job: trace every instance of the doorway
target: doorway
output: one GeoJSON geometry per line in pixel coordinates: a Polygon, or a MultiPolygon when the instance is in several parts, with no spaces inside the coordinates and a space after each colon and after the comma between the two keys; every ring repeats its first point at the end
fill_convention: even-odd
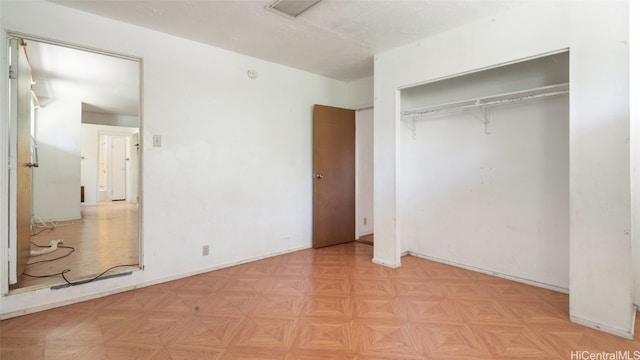
{"type": "Polygon", "coordinates": [[[317,248],[350,242],[355,240],[355,150],[355,111],[351,110],[319,105],[315,105],[313,115],[313,247],[317,248]]]}
{"type": "Polygon", "coordinates": [[[130,137],[122,135],[113,135],[101,134],[99,137],[99,178],[98,197],[99,201],[123,201],[129,198],[127,194],[131,191],[126,184],[131,183],[131,174],[128,170],[127,162],[130,161],[129,148],[130,150],[130,137]]]}
{"type": "Polygon", "coordinates": [[[360,242],[372,245],[374,241],[373,192],[373,106],[356,109],[355,113],[356,139],[356,239],[360,242]]]}
{"type": "Polygon", "coordinates": [[[20,251],[21,260],[5,264],[14,270],[15,278],[3,279],[3,294],[33,290],[45,287],[83,283],[103,275],[112,275],[116,272],[138,269],[141,265],[139,226],[140,200],[138,188],[140,179],[140,157],[139,134],[141,126],[141,59],[103,52],[37,38],[8,34],[9,41],[23,45],[17,53],[24,53],[28,69],[17,74],[11,83],[26,82],[31,105],[29,109],[20,106],[13,96],[10,105],[13,119],[27,113],[31,114],[33,129],[31,136],[25,139],[17,137],[18,121],[12,119],[9,143],[15,152],[25,147],[34,149],[38,159],[28,161],[32,181],[19,172],[10,170],[10,210],[9,239],[15,239],[15,243],[8,244],[11,259],[17,259],[20,251]],[[109,134],[111,148],[109,170],[110,200],[120,200],[118,206],[103,206],[99,203],[98,140],[100,132],[109,134]],[[17,201],[17,184],[33,183],[29,188],[30,201],[17,201]],[[14,214],[27,214],[26,228],[14,214]],[[26,234],[18,231],[19,225],[27,229],[26,234]],[[20,262],[24,267],[15,266],[20,262]]]}
{"type": "Polygon", "coordinates": [[[314,186],[313,215],[313,246],[317,248],[355,240],[373,246],[373,106],[352,110],[318,105],[314,106],[313,146],[314,186]]]}

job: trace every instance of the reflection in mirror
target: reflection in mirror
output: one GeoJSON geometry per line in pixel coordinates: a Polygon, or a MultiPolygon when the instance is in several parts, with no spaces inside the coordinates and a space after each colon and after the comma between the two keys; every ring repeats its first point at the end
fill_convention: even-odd
{"type": "MultiPolygon", "coordinates": [[[[28,247],[28,251],[15,253],[16,262],[8,264],[14,270],[15,278],[10,280],[10,292],[22,292],[44,287],[68,286],[86,282],[98,277],[123,276],[138,268],[139,261],[140,151],[140,60],[83,50],[32,39],[18,39],[18,46],[11,51],[25,53],[30,71],[30,75],[31,97],[28,107],[24,108],[11,98],[16,111],[11,124],[19,130],[24,122],[30,138],[29,157],[38,165],[29,168],[27,177],[18,172],[15,182],[19,190],[10,192],[18,214],[10,226],[10,242],[15,241],[17,249],[28,247]],[[27,234],[22,234],[19,229],[25,222],[29,227],[27,234]],[[20,219],[21,214],[30,214],[29,219],[20,219]],[[22,191],[30,194],[18,195],[22,191]]],[[[16,152],[21,151],[21,137],[15,136],[16,152]]]]}

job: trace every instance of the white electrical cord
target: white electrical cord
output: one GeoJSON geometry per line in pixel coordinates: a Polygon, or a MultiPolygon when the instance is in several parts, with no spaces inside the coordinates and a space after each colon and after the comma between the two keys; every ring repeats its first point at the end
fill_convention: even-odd
{"type": "Polygon", "coordinates": [[[39,250],[31,250],[30,255],[33,256],[39,256],[47,254],[56,251],[59,243],[63,242],[62,238],[57,240],[51,240],[48,248],[43,248],[39,250]]]}
{"type": "Polygon", "coordinates": [[[48,222],[52,225],[47,225],[47,221],[46,223],[39,215],[35,214],[33,214],[33,218],[37,219],[39,221],[37,222],[33,221],[33,226],[36,226],[37,224],[41,224],[43,228],[44,227],[49,229],[53,229],[56,228],[57,225],[51,221],[48,222]]]}

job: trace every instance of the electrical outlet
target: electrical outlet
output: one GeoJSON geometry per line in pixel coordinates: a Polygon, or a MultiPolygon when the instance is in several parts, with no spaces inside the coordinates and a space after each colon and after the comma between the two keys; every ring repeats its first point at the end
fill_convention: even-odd
{"type": "Polygon", "coordinates": [[[208,256],[209,254],[209,245],[203,245],[202,248],[202,256],[208,256]]]}
{"type": "Polygon", "coordinates": [[[366,225],[367,225],[367,218],[365,217],[363,221],[363,224],[366,225]]]}

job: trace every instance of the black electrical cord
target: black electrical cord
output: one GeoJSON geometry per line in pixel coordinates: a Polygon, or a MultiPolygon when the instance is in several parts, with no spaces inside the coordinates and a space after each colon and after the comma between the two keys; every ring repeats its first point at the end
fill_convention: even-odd
{"type": "Polygon", "coordinates": [[[53,230],[53,228],[45,227],[43,228],[39,231],[35,233],[32,233],[31,236],[36,236],[45,231],[49,230],[53,230]]]}
{"type": "Polygon", "coordinates": [[[27,273],[23,271],[22,275],[33,278],[43,278],[54,277],[62,275],[64,272],[68,272],[71,270],[67,269],[64,269],[63,272],[51,274],[43,275],[32,275],[27,273]]]}
{"type": "Polygon", "coordinates": [[[117,265],[109,268],[100,274],[94,277],[89,279],[72,282],[66,278],[65,274],[71,271],[70,269],[66,269],[61,272],[52,274],[42,275],[34,275],[28,274],[24,272],[22,274],[29,277],[36,278],[45,278],[58,276],[62,276],[66,283],[71,286],[79,285],[89,283],[99,279],[109,271],[116,268],[121,267],[134,266],[138,266],[138,264],[124,264],[122,265],[117,265]]]}
{"type": "MultiPolygon", "coordinates": [[[[72,270],[66,269],[58,273],[49,274],[43,275],[32,275],[27,273],[23,271],[22,274],[28,277],[35,278],[45,278],[58,276],[62,276],[62,277],[68,285],[72,286],[84,284],[97,280],[104,275],[109,271],[119,267],[134,266],[138,266],[138,264],[125,264],[121,265],[117,265],[109,268],[100,274],[93,278],[74,282],[69,281],[64,275],[72,270]]],[[[24,265],[27,267],[37,264],[50,262],[58,260],[67,257],[76,250],[72,246],[57,245],[58,248],[70,249],[69,252],[61,256],[51,259],[43,260],[31,263],[24,265]]],[[[31,242],[31,244],[37,247],[42,248],[46,248],[51,247],[41,245],[31,242]]]]}
{"type": "MultiPolygon", "coordinates": [[[[42,260],[35,262],[26,264],[25,267],[41,263],[51,262],[54,261],[67,257],[76,250],[75,249],[75,248],[69,246],[59,245],[56,247],[66,249],[70,249],[70,251],[64,255],[52,259],[42,260]]],[[[42,248],[47,248],[51,246],[45,246],[36,244],[32,242],[31,243],[31,244],[37,247],[42,248]]],[[[25,274],[25,275],[30,276],[30,275],[25,274]]]]}
{"type": "Polygon", "coordinates": [[[99,279],[101,277],[109,271],[116,268],[121,267],[133,266],[137,266],[139,264],[124,264],[122,265],[117,265],[109,268],[100,274],[93,278],[74,282],[70,282],[65,276],[64,274],[70,271],[69,269],[66,269],[62,272],[60,274],[67,283],[68,284],[72,286],[84,284],[92,282],[99,279]]]}

